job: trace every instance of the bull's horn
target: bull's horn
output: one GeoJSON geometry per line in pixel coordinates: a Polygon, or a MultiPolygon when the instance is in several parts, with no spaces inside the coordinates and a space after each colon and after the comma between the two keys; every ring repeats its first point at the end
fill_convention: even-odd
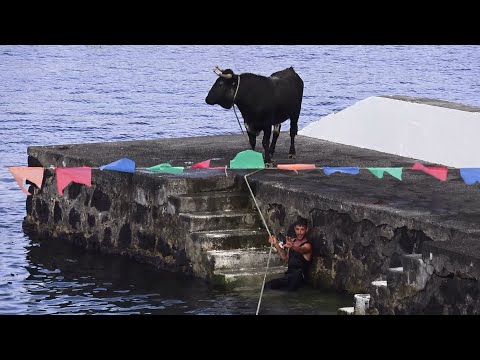
{"type": "Polygon", "coordinates": [[[223,78],[228,79],[232,78],[232,74],[224,74],[220,73],[217,69],[214,69],[214,73],[218,76],[223,78]]]}
{"type": "Polygon", "coordinates": [[[222,72],[225,70],[221,69],[217,64],[215,68],[222,72]]]}

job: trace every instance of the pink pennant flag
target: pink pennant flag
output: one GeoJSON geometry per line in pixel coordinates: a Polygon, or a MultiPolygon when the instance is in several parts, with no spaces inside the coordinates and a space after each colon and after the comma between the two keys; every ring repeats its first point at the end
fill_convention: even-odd
{"type": "Polygon", "coordinates": [[[87,186],[91,187],[91,167],[75,167],[69,168],[61,167],[57,167],[56,170],[57,184],[57,188],[60,195],[63,195],[63,190],[70,182],[74,182],[87,185],[87,186]]]}
{"type": "Polygon", "coordinates": [[[207,160],[191,165],[190,168],[193,169],[204,169],[221,170],[219,169],[223,170],[228,166],[222,166],[212,167],[210,166],[211,162],[211,160],[207,160]]]}
{"type": "Polygon", "coordinates": [[[210,161],[212,160],[206,160],[192,165],[191,168],[194,169],[203,169],[210,168],[210,161]]]}
{"type": "Polygon", "coordinates": [[[417,161],[411,169],[414,170],[420,170],[442,181],[446,181],[447,177],[448,168],[444,167],[426,167],[422,164],[418,162],[417,161]]]}
{"type": "Polygon", "coordinates": [[[22,166],[18,167],[7,167],[12,174],[20,187],[25,194],[31,195],[26,189],[23,184],[23,179],[29,180],[35,184],[40,188],[41,188],[43,180],[44,171],[44,167],[33,167],[22,166]]]}

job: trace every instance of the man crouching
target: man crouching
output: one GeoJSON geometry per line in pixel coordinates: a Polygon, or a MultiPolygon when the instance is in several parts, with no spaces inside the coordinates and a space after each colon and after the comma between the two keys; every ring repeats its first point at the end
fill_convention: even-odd
{"type": "Polygon", "coordinates": [[[305,277],[309,268],[312,258],[312,246],[306,236],[308,229],[308,220],[303,218],[299,218],[294,225],[295,238],[293,238],[286,236],[286,241],[283,245],[279,243],[277,237],[273,235],[269,236],[269,241],[276,249],[279,255],[284,261],[288,263],[288,268],[283,277],[271,280],[264,286],[273,289],[286,289],[289,291],[295,291],[301,286],[305,284],[305,277]]]}

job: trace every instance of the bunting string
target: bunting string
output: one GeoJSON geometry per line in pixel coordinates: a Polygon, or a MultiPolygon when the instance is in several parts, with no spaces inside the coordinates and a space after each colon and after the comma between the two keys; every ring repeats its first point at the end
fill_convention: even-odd
{"type": "MultiPolygon", "coordinates": [[[[61,197],[66,186],[72,182],[79,183],[91,187],[92,177],[91,170],[114,171],[132,173],[136,171],[143,171],[176,174],[181,174],[187,169],[197,169],[224,170],[227,177],[227,170],[246,169],[281,170],[292,171],[296,173],[303,170],[322,170],[328,177],[338,173],[357,175],[363,170],[368,170],[376,177],[382,179],[386,173],[402,182],[402,174],[405,169],[424,172],[441,181],[446,182],[449,170],[460,170],[460,175],[468,186],[480,181],[480,168],[458,168],[443,166],[426,166],[416,161],[413,166],[393,167],[358,167],[354,166],[344,167],[334,167],[328,166],[318,167],[314,164],[279,164],[275,167],[265,167],[262,153],[251,150],[240,151],[230,162],[230,165],[211,167],[211,158],[187,167],[179,166],[172,166],[169,162],[147,167],[137,167],[133,160],[126,158],[98,167],[57,167],[51,166],[46,168],[55,172],[58,192],[61,197]]],[[[42,187],[44,167],[10,166],[8,168],[24,193],[30,195],[23,185],[23,180],[27,180],[35,184],[38,188],[42,187]]]]}

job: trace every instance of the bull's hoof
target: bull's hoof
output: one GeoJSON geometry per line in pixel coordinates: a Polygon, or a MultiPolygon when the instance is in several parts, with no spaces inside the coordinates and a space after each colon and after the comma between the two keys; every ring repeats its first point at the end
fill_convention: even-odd
{"type": "Polygon", "coordinates": [[[292,159],[296,159],[296,154],[288,154],[288,158],[292,159]]]}
{"type": "Polygon", "coordinates": [[[265,168],[273,168],[273,162],[266,162],[265,164],[265,168]]]}

